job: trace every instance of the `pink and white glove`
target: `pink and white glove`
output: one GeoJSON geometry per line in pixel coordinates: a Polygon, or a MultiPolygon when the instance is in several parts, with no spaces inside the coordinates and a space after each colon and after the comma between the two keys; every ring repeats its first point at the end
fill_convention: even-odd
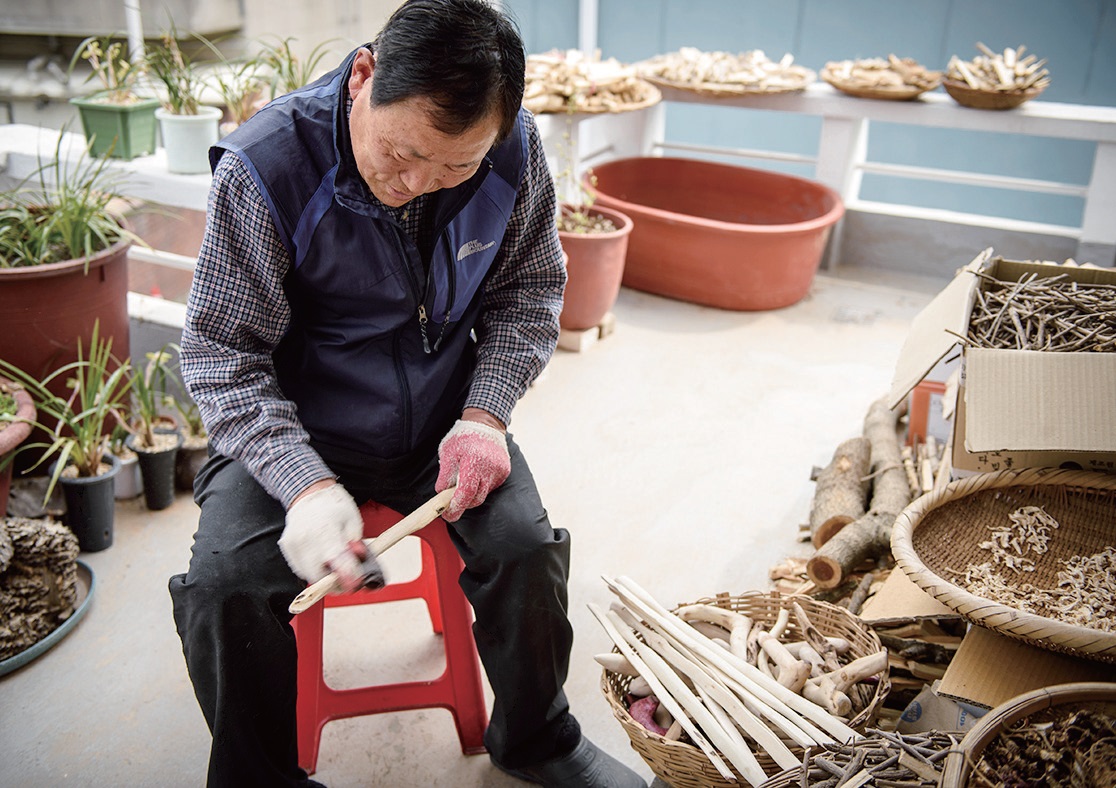
{"type": "Polygon", "coordinates": [[[492,490],[501,485],[510,473],[510,461],[505,434],[501,431],[478,422],[458,420],[439,445],[440,468],[434,491],[440,492],[455,484],[457,489],[442,517],[449,522],[458,521],[465,509],[480,505],[492,490]]]}
{"type": "Polygon", "coordinates": [[[362,573],[360,560],[353,550],[363,534],[363,522],[355,501],[342,485],[335,484],[302,496],[288,510],[284,529],[278,543],[281,552],[294,573],[311,584],[333,571],[338,574],[343,588],[351,590],[360,586],[362,573]]]}

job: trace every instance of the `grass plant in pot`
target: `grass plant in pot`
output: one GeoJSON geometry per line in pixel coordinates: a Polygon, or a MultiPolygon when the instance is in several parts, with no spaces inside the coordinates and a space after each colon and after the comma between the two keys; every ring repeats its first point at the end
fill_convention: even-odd
{"type": "Polygon", "coordinates": [[[110,438],[109,451],[116,457],[120,464],[120,469],[115,479],[114,486],[114,497],[118,500],[131,500],[143,493],[142,480],[136,453],[127,447],[126,442],[129,433],[123,424],[118,424],[113,430],[110,438]]]}
{"type": "MultiPolygon", "coordinates": [[[[99,324],[99,335],[119,347],[128,347],[129,339],[127,252],[132,243],[139,240],[113,208],[116,175],[106,168],[107,159],[90,157],[88,146],[80,156],[72,159],[63,153],[64,139],[73,135],[60,134],[52,158],[40,164],[36,173],[7,192],[0,192],[0,357],[38,380],[77,358],[76,348],[91,341],[94,326],[99,324]]],[[[65,376],[55,377],[50,385],[57,396],[66,396],[65,376]]]]}
{"type": "Polygon", "coordinates": [[[36,412],[32,398],[23,386],[7,378],[0,376],[0,517],[4,517],[6,513],[12,475],[13,460],[17,449],[30,435],[36,412]]]}
{"type": "MultiPolygon", "coordinates": [[[[114,506],[113,482],[120,464],[108,450],[109,436],[114,425],[122,422],[131,384],[129,364],[116,362],[111,352],[112,340],[102,338],[95,325],[86,356],[79,341],[76,361],[64,365],[40,380],[0,358],[0,373],[24,386],[33,398],[37,411],[32,438],[16,451],[39,449],[43,451],[31,470],[50,462],[50,478],[43,501],[49,500],[56,486],[61,486],[66,502],[65,523],[76,536],[83,551],[94,552],[108,548],[113,542],[114,506]],[[65,380],[68,396],[58,396],[51,385],[57,380],[65,380]]],[[[4,416],[3,420],[12,421],[14,417],[4,416]]]]}
{"type": "Polygon", "coordinates": [[[160,85],[162,92],[162,106],[154,113],[159,122],[169,171],[178,174],[196,174],[209,172],[208,150],[219,140],[219,127],[223,112],[219,108],[202,104],[201,100],[206,84],[192,60],[180,45],[177,30],[173,24],[164,32],[158,42],[148,48],[145,57],[146,70],[160,85]]]}
{"type": "Polygon", "coordinates": [[[134,367],[132,378],[132,420],[130,426],[131,433],[124,444],[138,455],[145,505],[152,510],[166,509],[175,501],[175,462],[184,438],[181,433],[163,413],[168,400],[167,384],[174,371],[169,367],[171,356],[168,345],[156,352],[147,354],[147,361],[142,370],[134,367]]]}
{"type": "Polygon", "coordinates": [[[154,153],[156,145],[156,128],[155,111],[159,105],[158,99],[139,95],[135,89],[142,70],[128,58],[127,45],[111,36],[89,36],[79,44],[70,63],[70,73],[84,60],[92,70],[85,81],[99,81],[102,87],[90,95],[71,99],[71,103],[77,107],[84,131],[94,156],[106,156],[127,160],[154,153]]]}

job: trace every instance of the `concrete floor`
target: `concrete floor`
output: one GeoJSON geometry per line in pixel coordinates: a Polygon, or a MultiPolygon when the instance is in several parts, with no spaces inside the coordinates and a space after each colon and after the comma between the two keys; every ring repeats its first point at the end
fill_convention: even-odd
{"type": "MultiPolygon", "coordinates": [[[[651,780],[654,776],[630,745],[599,689],[600,670],[591,657],[611,647],[586,605],[612,601],[600,575],[630,575],[668,607],[721,591],[735,594],[769,587],[767,569],[788,556],[806,554],[795,533],[809,513],[811,466],[827,464],[837,443],[858,433],[869,404],[887,391],[909,320],[945,282],[871,278],[820,275],[807,299],[790,308],[760,314],[719,311],[624,290],[615,309],[617,331],[582,354],[560,352],[517,409],[511,428],[530,461],[554,523],[573,532],[571,611],[576,637],[567,694],[588,736],[651,780]]],[[[185,569],[197,512],[191,498],[182,494],[167,511],[148,512],[139,499],[120,504],[112,548],[82,557],[96,573],[95,595],[87,616],[54,649],[0,680],[0,786],[203,786],[210,738],[187,679],[166,590],[167,577],[185,569]]],[[[365,786],[506,786],[522,784],[492,769],[486,757],[462,757],[449,712],[435,709],[337,721],[325,727],[316,779],[334,788],[365,786]]],[[[327,671],[335,686],[351,686],[371,676],[391,680],[438,674],[437,639],[428,635],[418,603],[406,602],[359,622],[352,611],[332,612],[327,623],[327,671]]],[[[404,578],[418,553],[406,541],[389,553],[389,573],[404,578]]]]}

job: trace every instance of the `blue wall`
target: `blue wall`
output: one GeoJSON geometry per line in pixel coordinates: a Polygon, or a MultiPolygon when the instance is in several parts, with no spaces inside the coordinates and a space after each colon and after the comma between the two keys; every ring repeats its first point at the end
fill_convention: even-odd
{"type": "MultiPolygon", "coordinates": [[[[971,60],[978,40],[997,51],[1025,44],[1030,52],[1047,59],[1052,81],[1041,98],[1059,102],[1116,106],[1116,0],[781,0],[599,0],[599,45],[602,55],[630,63],[686,46],[734,52],[762,49],[773,61],[790,52],[797,63],[819,71],[827,61],[894,55],[914,58],[928,67],[944,69],[951,55],[971,60]]],[[[1084,184],[1090,176],[1094,152],[1092,143],[873,123],[868,160],[1084,184]]],[[[667,139],[673,142],[782,151],[815,156],[820,119],[724,107],[667,105],[667,139]]],[[[1075,226],[1081,222],[1082,201],[1076,198],[867,175],[861,191],[862,198],[1075,226]]],[[[529,53],[578,46],[578,0],[504,0],[504,4],[519,21],[529,53]]],[[[747,162],[811,178],[812,166],[747,162]]]]}

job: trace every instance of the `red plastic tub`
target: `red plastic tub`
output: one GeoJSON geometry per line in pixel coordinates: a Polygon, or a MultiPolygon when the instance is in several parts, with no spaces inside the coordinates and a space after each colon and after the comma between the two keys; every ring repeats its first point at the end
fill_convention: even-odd
{"type": "Polygon", "coordinates": [[[817,270],[831,230],[845,212],[839,194],[815,181],[768,171],[685,158],[639,157],[616,160],[594,167],[595,184],[585,183],[597,196],[597,204],[623,212],[634,220],[622,285],[673,298],[731,310],[767,310],[793,305],[807,294],[817,270]]]}

